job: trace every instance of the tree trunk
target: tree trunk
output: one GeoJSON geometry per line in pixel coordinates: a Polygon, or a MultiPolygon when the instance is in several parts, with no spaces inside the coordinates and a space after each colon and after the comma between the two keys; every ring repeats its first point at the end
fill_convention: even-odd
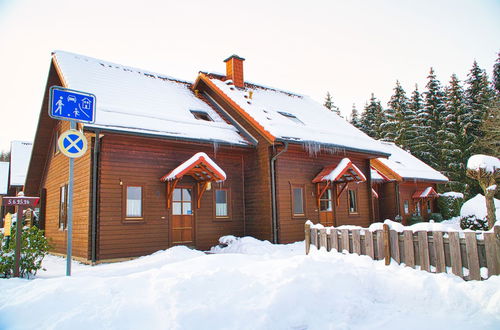
{"type": "Polygon", "coordinates": [[[495,206],[494,201],[495,190],[485,190],[485,195],[487,211],[488,223],[488,229],[492,229],[496,221],[496,213],[495,215],[496,210],[495,206]]]}

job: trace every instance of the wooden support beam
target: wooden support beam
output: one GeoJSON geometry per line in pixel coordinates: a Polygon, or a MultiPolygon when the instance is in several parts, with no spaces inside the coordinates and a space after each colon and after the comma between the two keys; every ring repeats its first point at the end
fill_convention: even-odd
{"type": "Polygon", "coordinates": [[[201,183],[199,181],[197,184],[198,189],[197,204],[197,208],[200,208],[201,199],[204,193],[205,192],[208,185],[209,181],[205,181],[201,183]]]}
{"type": "Polygon", "coordinates": [[[330,181],[327,181],[323,189],[322,187],[321,189],[320,184],[321,183],[317,183],[316,187],[317,189],[317,201],[318,209],[320,206],[320,200],[321,198],[329,187],[331,183],[330,181]]]}
{"type": "Polygon", "coordinates": [[[166,195],[167,201],[167,208],[171,208],[171,204],[173,192],[179,180],[180,179],[174,179],[176,180],[166,182],[167,188],[166,186],[167,191],[166,195]]]}
{"type": "Polygon", "coordinates": [[[340,197],[343,191],[347,188],[348,184],[348,182],[346,182],[338,194],[337,193],[336,200],[337,206],[341,205],[340,204],[340,197]]]}

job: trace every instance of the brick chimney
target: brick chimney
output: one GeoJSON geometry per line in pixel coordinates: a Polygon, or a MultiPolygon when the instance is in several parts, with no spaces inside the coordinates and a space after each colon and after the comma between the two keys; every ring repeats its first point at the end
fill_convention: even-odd
{"type": "Polygon", "coordinates": [[[244,59],[236,55],[232,55],[223,61],[226,63],[226,75],[227,79],[231,79],[236,87],[240,87],[240,88],[244,87],[243,64],[244,59]]]}

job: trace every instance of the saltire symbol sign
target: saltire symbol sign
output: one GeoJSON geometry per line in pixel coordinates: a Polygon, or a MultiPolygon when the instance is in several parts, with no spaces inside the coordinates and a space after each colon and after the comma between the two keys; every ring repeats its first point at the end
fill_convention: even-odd
{"type": "Polygon", "coordinates": [[[83,156],[87,150],[87,141],[83,133],[77,130],[71,129],[62,133],[58,140],[58,145],[59,149],[62,153],[68,157],[73,158],[77,158],[83,156]]]}

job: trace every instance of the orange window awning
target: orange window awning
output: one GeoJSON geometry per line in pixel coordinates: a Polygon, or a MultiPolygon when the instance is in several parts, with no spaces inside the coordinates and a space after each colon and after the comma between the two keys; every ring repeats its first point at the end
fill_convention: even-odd
{"type": "Polygon", "coordinates": [[[352,161],[348,158],[343,158],[339,164],[335,165],[331,165],[324,167],[322,171],[313,179],[312,183],[329,182],[343,183],[354,182],[361,182],[366,181],[366,177],[358,167],[352,163],[352,161]]]}
{"type": "Polygon", "coordinates": [[[167,190],[166,194],[167,198],[167,208],[170,208],[171,201],[173,192],[177,184],[182,178],[183,176],[188,175],[198,181],[198,196],[197,201],[198,209],[200,206],[200,201],[210,182],[218,182],[225,181],[227,177],[224,171],[205,153],[199,152],[194,155],[189,159],[179,165],[161,178],[160,180],[167,183],[167,190]]]}
{"type": "Polygon", "coordinates": [[[344,184],[342,188],[337,192],[336,201],[338,206],[340,202],[340,196],[347,187],[348,184],[352,182],[362,182],[366,181],[366,177],[358,167],[352,163],[352,161],[348,158],[344,158],[336,165],[325,166],[321,172],[311,181],[317,184],[317,193],[316,193],[318,208],[319,206],[321,197],[332,183],[337,184],[344,184]],[[319,187],[322,183],[326,183],[323,187],[319,187]]]}
{"type": "Polygon", "coordinates": [[[412,199],[420,199],[431,198],[435,198],[439,197],[439,195],[431,186],[428,187],[424,189],[418,190],[412,195],[412,199]]]}

